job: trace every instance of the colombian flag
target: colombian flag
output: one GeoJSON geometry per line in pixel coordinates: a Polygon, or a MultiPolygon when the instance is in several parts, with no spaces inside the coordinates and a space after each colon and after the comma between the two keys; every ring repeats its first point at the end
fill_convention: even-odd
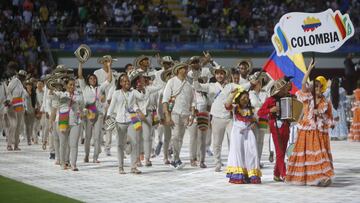
{"type": "Polygon", "coordinates": [[[305,72],[306,72],[306,68],[302,54],[297,54],[290,56],[289,55],[285,56],[278,56],[275,50],[271,55],[268,60],[263,67],[263,70],[267,72],[272,78],[274,80],[280,79],[281,78],[285,76],[291,76],[293,77],[292,82],[292,87],[291,93],[293,94],[300,89],[301,89],[302,83],[301,85],[305,72]]]}

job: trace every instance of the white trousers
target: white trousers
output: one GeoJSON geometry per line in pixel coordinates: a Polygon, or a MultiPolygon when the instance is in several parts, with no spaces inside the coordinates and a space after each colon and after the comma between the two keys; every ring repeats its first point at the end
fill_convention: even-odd
{"type": "Polygon", "coordinates": [[[216,166],[217,165],[221,165],[221,157],[222,145],[225,133],[227,134],[228,145],[230,148],[229,142],[231,141],[229,138],[230,133],[229,133],[232,127],[232,119],[228,119],[212,117],[212,131],[213,145],[213,149],[215,161],[216,166]]]}
{"type": "Polygon", "coordinates": [[[69,129],[63,133],[59,131],[57,126],[57,133],[59,136],[59,141],[60,146],[59,150],[60,156],[60,162],[62,166],[64,164],[69,160],[72,167],[76,167],[77,158],[78,152],[78,146],[80,134],[79,133],[79,125],[75,125],[73,126],[69,126],[69,129]]]}
{"type": "Polygon", "coordinates": [[[188,115],[181,115],[172,113],[171,117],[174,124],[172,131],[173,138],[172,140],[173,146],[174,160],[175,162],[180,160],[180,154],[184,136],[186,128],[187,121],[189,117],[188,115]]]}
{"type": "Polygon", "coordinates": [[[13,143],[16,148],[18,146],[20,141],[19,136],[22,131],[24,122],[24,112],[16,112],[11,109],[9,109],[8,113],[7,113],[10,126],[7,140],[8,146],[11,146],[13,143]]]}
{"type": "Polygon", "coordinates": [[[131,146],[131,156],[130,154],[131,160],[131,168],[136,168],[136,162],[139,155],[139,147],[140,131],[136,131],[133,126],[132,124],[124,123],[118,123],[116,124],[117,130],[117,146],[118,160],[119,166],[120,168],[124,167],[124,158],[125,142],[126,138],[128,138],[130,142],[131,146]]]}
{"type": "Polygon", "coordinates": [[[205,161],[206,145],[207,133],[208,135],[208,130],[202,131],[197,127],[197,123],[195,121],[189,128],[188,126],[188,131],[190,138],[190,160],[198,160],[198,155],[200,158],[199,162],[203,162],[205,161]]]}
{"type": "Polygon", "coordinates": [[[94,143],[94,150],[93,159],[96,160],[98,159],[99,155],[101,152],[101,136],[103,124],[103,118],[104,118],[103,114],[99,114],[99,115],[95,123],[91,122],[87,120],[85,126],[86,126],[85,140],[84,146],[85,148],[85,157],[89,157],[91,139],[93,139],[94,143]]]}

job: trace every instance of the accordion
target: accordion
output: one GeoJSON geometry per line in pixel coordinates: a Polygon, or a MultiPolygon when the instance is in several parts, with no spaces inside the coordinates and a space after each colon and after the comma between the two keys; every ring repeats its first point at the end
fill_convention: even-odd
{"type": "Polygon", "coordinates": [[[303,112],[303,104],[295,98],[291,97],[285,97],[280,99],[280,118],[283,120],[287,120],[291,122],[298,122],[302,116],[303,112]]]}

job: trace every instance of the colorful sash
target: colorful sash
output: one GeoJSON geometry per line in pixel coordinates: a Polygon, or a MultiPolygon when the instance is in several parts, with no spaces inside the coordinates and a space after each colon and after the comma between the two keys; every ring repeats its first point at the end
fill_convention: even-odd
{"type": "Polygon", "coordinates": [[[266,129],[268,128],[268,120],[264,118],[259,118],[258,122],[259,128],[266,129]]]}
{"type": "Polygon", "coordinates": [[[94,102],[86,105],[87,111],[88,109],[87,115],[87,119],[91,122],[96,122],[98,115],[98,111],[96,105],[96,103],[98,99],[98,94],[97,90],[98,90],[96,86],[95,91],[95,98],[94,102]]]}
{"type": "Polygon", "coordinates": [[[138,116],[136,112],[130,112],[130,116],[131,124],[132,124],[134,129],[137,131],[141,130],[142,129],[142,125],[141,121],[138,116]]]}
{"type": "Polygon", "coordinates": [[[207,112],[200,112],[196,114],[197,118],[197,127],[202,131],[206,131],[208,129],[209,125],[209,113],[207,112]]]}
{"type": "Polygon", "coordinates": [[[159,118],[156,110],[153,110],[152,113],[152,126],[155,126],[159,124],[160,123],[160,119],[159,118]]]}
{"type": "Polygon", "coordinates": [[[70,113],[70,109],[68,110],[63,112],[59,111],[59,118],[58,125],[60,132],[65,132],[69,127],[69,121],[70,113]]]}
{"type": "Polygon", "coordinates": [[[63,133],[67,130],[69,129],[70,112],[73,100],[73,96],[75,95],[71,95],[71,96],[68,108],[62,111],[59,108],[59,119],[58,123],[59,131],[63,133]]]}
{"type": "Polygon", "coordinates": [[[87,119],[91,122],[96,122],[98,115],[97,107],[96,106],[96,102],[89,104],[86,105],[86,109],[88,110],[87,115],[87,119]]]}
{"type": "Polygon", "coordinates": [[[12,105],[14,109],[15,112],[20,112],[24,111],[24,107],[23,103],[24,101],[22,97],[16,97],[12,99],[12,105]]]}

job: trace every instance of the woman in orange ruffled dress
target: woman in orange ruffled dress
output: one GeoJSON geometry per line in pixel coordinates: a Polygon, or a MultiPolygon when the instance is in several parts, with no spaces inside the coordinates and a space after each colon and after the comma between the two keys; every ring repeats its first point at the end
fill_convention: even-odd
{"type": "Polygon", "coordinates": [[[328,130],[331,126],[333,129],[333,122],[331,104],[323,95],[326,89],[326,79],[322,76],[318,76],[313,83],[315,86],[315,99],[316,105],[314,105],[314,96],[312,92],[313,88],[312,86],[306,83],[310,73],[314,66],[313,60],[312,61],[304,77],[301,90],[297,92],[297,97],[304,105],[304,114],[302,119],[298,125],[298,135],[292,155],[289,158],[288,163],[287,174],[285,179],[286,183],[302,185],[327,186],[331,184],[331,179],[334,175],[328,130]]]}
{"type": "Polygon", "coordinates": [[[349,140],[354,141],[360,141],[360,79],[357,83],[357,89],[354,90],[355,101],[354,101],[352,109],[351,109],[353,113],[353,119],[351,124],[349,136],[348,135],[349,140]]]}

